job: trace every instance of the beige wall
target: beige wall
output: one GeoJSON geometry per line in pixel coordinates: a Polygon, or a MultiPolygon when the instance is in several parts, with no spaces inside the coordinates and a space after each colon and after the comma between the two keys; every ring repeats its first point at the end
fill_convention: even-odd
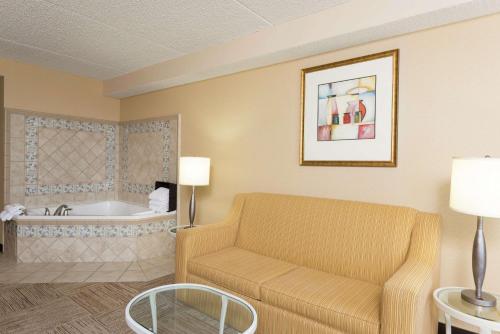
{"type": "Polygon", "coordinates": [[[115,121],[119,120],[120,106],[120,100],[102,96],[102,81],[82,77],[34,65],[26,64],[0,58],[0,75],[5,76],[5,107],[19,109],[81,117],[94,118],[115,121]]]}
{"type": "MultiPolygon", "coordinates": [[[[121,103],[121,120],[128,120],[180,113],[182,117],[181,155],[211,156],[213,165],[211,185],[199,191],[198,223],[211,223],[221,219],[227,212],[234,194],[241,192],[260,191],[299,194],[405,205],[428,211],[438,212],[443,214],[442,285],[472,285],[470,255],[476,218],[452,212],[448,207],[449,176],[452,156],[500,155],[498,131],[500,98],[498,91],[500,84],[500,47],[497,42],[500,38],[500,14],[471,21],[399,37],[331,53],[125,99],[121,103]],[[300,167],[298,163],[299,153],[300,69],[386,50],[400,48],[399,168],[300,167]]],[[[488,219],[485,227],[489,253],[489,270],[485,284],[485,288],[500,291],[500,224],[494,220],[488,219]]],[[[187,192],[184,188],[182,219],[186,222],[187,192]]]]}

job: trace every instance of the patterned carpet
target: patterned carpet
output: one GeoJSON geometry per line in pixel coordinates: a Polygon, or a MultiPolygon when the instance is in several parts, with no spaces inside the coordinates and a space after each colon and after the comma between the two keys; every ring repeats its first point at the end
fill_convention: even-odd
{"type": "Polygon", "coordinates": [[[57,283],[35,284],[0,284],[0,334],[7,334],[41,333],[48,334],[115,334],[132,333],[128,328],[124,319],[124,312],[126,304],[136,295],[141,292],[160,285],[174,283],[174,274],[146,282],[114,283],[57,283]]]}

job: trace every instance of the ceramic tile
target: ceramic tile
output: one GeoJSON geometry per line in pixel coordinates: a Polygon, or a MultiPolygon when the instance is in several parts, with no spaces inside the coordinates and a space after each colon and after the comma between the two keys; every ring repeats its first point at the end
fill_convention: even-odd
{"type": "Polygon", "coordinates": [[[94,271],[98,270],[103,264],[104,263],[96,262],[80,262],[82,263],[78,263],[68,269],[68,272],[91,271],[93,272],[94,271]]]}
{"type": "Polygon", "coordinates": [[[10,116],[10,137],[13,138],[23,138],[25,134],[24,131],[25,116],[23,114],[11,113],[10,116]]]}
{"type": "Polygon", "coordinates": [[[127,267],[127,271],[138,271],[142,270],[138,263],[139,262],[132,262],[128,268],[127,267]]]}
{"type": "Polygon", "coordinates": [[[39,271],[33,273],[25,278],[21,280],[21,283],[48,283],[53,281],[57,278],[63,274],[63,272],[53,272],[39,271]]]}
{"type": "Polygon", "coordinates": [[[10,161],[13,162],[20,162],[24,161],[25,157],[25,143],[23,138],[16,138],[11,140],[10,145],[10,161]]]}
{"type": "MultiPolygon", "coordinates": [[[[176,218],[170,218],[162,221],[146,222],[136,224],[118,225],[22,225],[18,226],[17,231],[18,237],[27,237],[25,238],[37,237],[48,238],[65,236],[80,237],[85,242],[88,247],[97,252],[104,251],[105,246],[98,240],[89,238],[95,238],[111,237],[109,238],[123,237],[123,240],[118,242],[113,241],[112,245],[114,253],[119,253],[128,248],[135,252],[132,237],[136,237],[151,234],[157,234],[162,231],[162,235],[158,236],[159,239],[151,240],[146,240],[142,243],[153,242],[157,244],[165,242],[163,246],[172,244],[171,238],[166,234],[168,229],[176,225],[176,218]],[[94,240],[96,242],[91,244],[90,240],[94,240]]],[[[84,250],[81,245],[81,250],[84,250]]],[[[155,256],[162,256],[160,254],[155,256]]]]}
{"type": "Polygon", "coordinates": [[[83,282],[87,280],[94,272],[95,271],[67,271],[55,279],[53,282],[59,283],[68,282],[83,282]]]}
{"type": "Polygon", "coordinates": [[[145,281],[146,279],[146,277],[143,272],[139,270],[138,271],[126,270],[119,279],[118,281],[121,282],[128,282],[141,281],[145,281]]]}
{"type": "Polygon", "coordinates": [[[67,263],[61,262],[59,263],[48,263],[43,266],[40,270],[40,271],[45,272],[63,272],[68,270],[76,264],[72,263],[67,263]]]}
{"type": "Polygon", "coordinates": [[[18,283],[22,280],[28,276],[32,274],[33,273],[25,272],[1,272],[0,275],[0,283],[18,283]]]}
{"type": "Polygon", "coordinates": [[[91,275],[86,281],[87,282],[116,282],[124,272],[123,270],[119,271],[98,271],[91,275]]]}
{"type": "Polygon", "coordinates": [[[171,156],[169,153],[172,140],[170,128],[170,120],[150,120],[146,121],[138,121],[125,123],[120,126],[120,175],[122,182],[122,191],[127,192],[147,194],[153,190],[153,182],[159,180],[167,181],[169,178],[169,171],[171,156]]]}
{"type": "Polygon", "coordinates": [[[105,263],[100,267],[99,267],[98,271],[124,271],[129,267],[131,263],[129,262],[112,262],[110,263],[105,263]]]}
{"type": "Polygon", "coordinates": [[[26,187],[25,192],[27,196],[83,192],[99,192],[112,190],[114,186],[115,172],[118,163],[116,156],[118,143],[117,139],[118,126],[104,122],[94,121],[82,121],[60,118],[33,116],[25,116],[26,149],[24,154],[26,162],[26,187]]]}
{"type": "Polygon", "coordinates": [[[21,273],[32,273],[37,271],[45,267],[45,264],[35,263],[19,263],[11,270],[12,272],[21,273]]]}
{"type": "MultiPolygon", "coordinates": [[[[10,165],[10,169],[9,173],[10,177],[10,185],[13,186],[23,186],[24,188],[25,180],[25,169],[24,162],[11,162],[10,165]]],[[[22,194],[24,195],[24,190],[23,188],[22,194]]]]}
{"type": "Polygon", "coordinates": [[[12,270],[16,265],[16,263],[9,263],[5,262],[7,263],[0,263],[0,273],[7,272],[11,272],[12,270]]]}
{"type": "Polygon", "coordinates": [[[143,270],[144,275],[145,275],[147,280],[152,280],[172,273],[166,268],[163,268],[159,267],[157,268],[153,268],[145,270],[143,270]]]}

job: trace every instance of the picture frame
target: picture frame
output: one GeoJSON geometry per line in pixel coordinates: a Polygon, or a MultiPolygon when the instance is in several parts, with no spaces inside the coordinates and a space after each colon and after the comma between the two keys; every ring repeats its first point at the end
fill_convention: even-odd
{"type": "Polygon", "coordinates": [[[300,165],[305,166],[390,167],[397,167],[397,136],[399,49],[387,51],[323,65],[302,69],[301,102],[300,165]]]}

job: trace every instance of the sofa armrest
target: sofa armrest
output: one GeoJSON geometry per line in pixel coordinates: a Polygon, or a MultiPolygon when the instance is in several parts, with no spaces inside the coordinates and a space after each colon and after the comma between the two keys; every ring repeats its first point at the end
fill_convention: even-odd
{"type": "Polygon", "coordinates": [[[183,229],[178,231],[176,237],[176,271],[175,278],[177,283],[186,282],[187,270],[187,266],[189,259],[206,254],[212,253],[217,251],[234,245],[236,240],[240,217],[244,202],[243,196],[237,196],[234,202],[230,213],[224,221],[218,223],[199,226],[191,229],[183,229]]]}
{"type": "Polygon", "coordinates": [[[408,334],[435,333],[437,329],[437,315],[432,299],[432,292],[439,284],[440,224],[440,216],[429,214],[419,213],[412,233],[410,247],[406,261],[383,286],[381,312],[381,334],[396,334],[403,333],[408,334]]]}

